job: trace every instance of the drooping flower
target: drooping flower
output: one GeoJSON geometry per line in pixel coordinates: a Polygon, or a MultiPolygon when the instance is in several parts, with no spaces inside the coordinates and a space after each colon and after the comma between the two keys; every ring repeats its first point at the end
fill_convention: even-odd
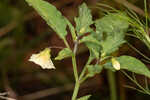
{"type": "Polygon", "coordinates": [[[113,67],[117,70],[120,70],[120,63],[114,58],[111,59],[113,67]]]}
{"type": "Polygon", "coordinates": [[[40,65],[42,69],[55,69],[55,67],[53,63],[50,58],[50,49],[49,48],[45,48],[44,50],[37,54],[32,54],[32,55],[29,60],[30,61],[34,62],[36,64],[40,65]]]}

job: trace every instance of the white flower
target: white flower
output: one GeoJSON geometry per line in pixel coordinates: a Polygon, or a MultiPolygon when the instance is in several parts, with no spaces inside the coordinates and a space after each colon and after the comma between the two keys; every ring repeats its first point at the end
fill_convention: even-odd
{"type": "Polygon", "coordinates": [[[55,69],[54,65],[50,58],[50,50],[51,49],[47,48],[45,49],[39,53],[37,54],[32,54],[32,55],[29,60],[30,61],[34,62],[34,63],[39,65],[44,69],[55,69]]]}
{"type": "Polygon", "coordinates": [[[120,70],[120,63],[114,58],[111,59],[113,67],[117,70],[120,70]]]}

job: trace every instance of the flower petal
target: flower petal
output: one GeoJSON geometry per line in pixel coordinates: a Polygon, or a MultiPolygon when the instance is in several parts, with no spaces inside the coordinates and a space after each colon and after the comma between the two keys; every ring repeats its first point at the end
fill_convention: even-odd
{"type": "Polygon", "coordinates": [[[50,50],[51,49],[47,48],[45,49],[39,53],[37,54],[32,54],[32,55],[29,60],[30,61],[34,62],[36,64],[40,65],[42,69],[55,69],[55,67],[53,63],[50,58],[50,50]]]}

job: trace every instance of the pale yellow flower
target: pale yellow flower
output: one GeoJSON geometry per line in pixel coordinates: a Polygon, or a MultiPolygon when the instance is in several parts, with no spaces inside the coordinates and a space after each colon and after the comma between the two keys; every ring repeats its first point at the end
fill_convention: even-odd
{"type": "Polygon", "coordinates": [[[117,70],[120,70],[120,63],[114,58],[111,59],[113,67],[117,70]]]}
{"type": "Polygon", "coordinates": [[[85,32],[85,28],[84,27],[80,29],[80,32],[81,34],[85,32]]]}
{"type": "Polygon", "coordinates": [[[45,49],[39,53],[37,54],[32,54],[32,55],[29,60],[30,61],[34,62],[36,64],[40,65],[42,69],[55,69],[54,65],[50,58],[50,50],[51,49],[47,48],[45,49]]]}

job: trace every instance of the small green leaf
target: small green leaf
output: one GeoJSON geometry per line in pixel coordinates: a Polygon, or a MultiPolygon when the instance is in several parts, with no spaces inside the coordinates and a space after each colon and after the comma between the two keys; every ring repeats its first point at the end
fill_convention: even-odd
{"type": "MultiPolygon", "coordinates": [[[[143,63],[139,60],[133,57],[129,56],[119,56],[121,57],[117,57],[116,59],[120,64],[120,69],[125,69],[132,72],[139,74],[144,75],[150,78],[150,72],[148,68],[146,67],[144,63],[143,63]]],[[[104,68],[110,69],[114,71],[115,69],[113,67],[111,62],[106,62],[108,63],[104,64],[104,68]]]]}
{"type": "Polygon", "coordinates": [[[81,43],[85,43],[88,48],[90,52],[90,57],[92,57],[92,59],[96,59],[95,58],[99,59],[101,52],[102,48],[99,40],[97,40],[97,38],[95,36],[96,33],[94,31],[91,35],[85,36],[79,41],[81,43]]]}
{"type": "Polygon", "coordinates": [[[96,44],[101,45],[99,41],[91,35],[87,35],[89,36],[85,36],[78,42],[83,43],[90,42],[96,44]]]}
{"type": "Polygon", "coordinates": [[[91,32],[92,30],[90,27],[91,24],[93,24],[91,12],[90,10],[84,2],[79,8],[79,15],[76,19],[75,17],[76,29],[76,30],[79,35],[81,35],[88,32],[91,32]]]}
{"type": "Polygon", "coordinates": [[[57,58],[56,56],[55,60],[61,60],[65,58],[70,57],[72,54],[72,52],[69,48],[65,48],[59,52],[57,58]]]}
{"type": "Polygon", "coordinates": [[[121,19],[120,14],[122,13],[112,13],[114,14],[109,14],[100,19],[95,22],[96,28],[96,33],[99,34],[99,40],[101,41],[102,49],[103,47],[102,53],[105,53],[106,55],[110,54],[118,49],[120,45],[123,45],[121,44],[125,43],[124,37],[129,25],[129,23],[124,20],[121,19]]]}
{"type": "Polygon", "coordinates": [[[76,100],[88,100],[91,96],[92,95],[87,95],[82,97],[81,97],[76,100]]]}
{"type": "Polygon", "coordinates": [[[98,74],[102,71],[103,67],[97,64],[95,65],[89,65],[87,66],[88,72],[87,76],[90,77],[92,77],[96,74],[98,74]]]}
{"type": "Polygon", "coordinates": [[[95,58],[99,59],[100,57],[101,51],[102,49],[100,45],[90,42],[86,42],[85,44],[86,44],[90,52],[90,55],[94,60],[95,58]]]}
{"type": "Polygon", "coordinates": [[[45,1],[41,0],[26,0],[30,6],[31,5],[34,9],[35,7],[35,9],[42,17],[47,23],[51,28],[52,26],[52,29],[61,37],[59,38],[65,39],[66,34],[67,36],[66,26],[67,28],[67,23],[65,19],[62,15],[56,8],[56,7],[49,3],[45,1]]]}

